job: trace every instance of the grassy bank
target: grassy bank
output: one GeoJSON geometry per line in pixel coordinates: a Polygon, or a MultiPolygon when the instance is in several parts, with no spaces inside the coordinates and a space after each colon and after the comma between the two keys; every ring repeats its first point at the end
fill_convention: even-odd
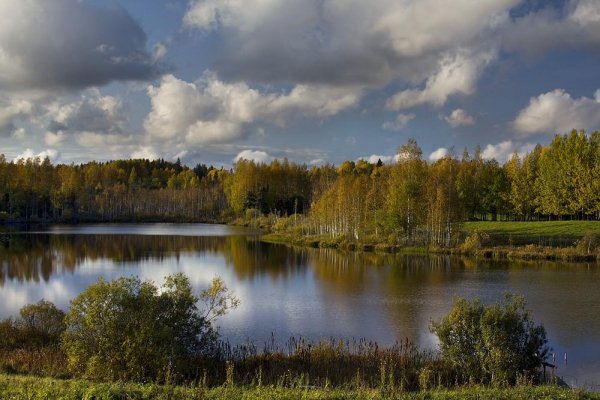
{"type": "Polygon", "coordinates": [[[563,221],[517,222],[483,221],[481,222],[467,222],[462,225],[459,244],[450,248],[443,248],[425,245],[419,246],[408,246],[392,241],[384,237],[366,237],[359,240],[350,240],[343,237],[317,236],[303,236],[293,232],[283,231],[269,233],[262,236],[263,241],[274,243],[281,243],[314,248],[333,248],[341,250],[398,253],[424,253],[472,255],[483,258],[498,259],[549,260],[595,262],[600,260],[598,249],[600,244],[600,221],[563,221]]]}
{"type": "Polygon", "coordinates": [[[453,390],[435,390],[407,393],[392,389],[318,389],[307,386],[287,387],[278,385],[270,386],[251,386],[243,387],[234,385],[208,388],[201,385],[185,386],[170,386],[150,384],[122,383],[99,383],[83,380],[65,380],[5,375],[0,375],[0,397],[4,399],[26,399],[30,400],[45,399],[77,400],[82,399],[199,399],[312,399],[404,399],[482,399],[600,399],[600,394],[549,386],[541,386],[533,387],[527,386],[505,389],[470,387],[453,390]]]}
{"type": "Polygon", "coordinates": [[[288,244],[305,247],[322,248],[332,248],[341,250],[360,251],[373,251],[393,253],[395,252],[414,253],[426,253],[435,250],[427,246],[410,246],[394,244],[389,242],[383,238],[379,240],[373,238],[360,240],[348,240],[343,237],[332,238],[331,236],[305,236],[284,232],[272,232],[261,236],[261,240],[271,243],[275,243],[288,244]]]}
{"type": "Polygon", "coordinates": [[[467,222],[463,224],[463,230],[468,234],[475,231],[486,232],[490,237],[492,243],[498,245],[523,245],[532,244],[544,246],[572,246],[580,239],[590,232],[600,236],[600,221],[521,221],[517,222],[499,221],[478,221],[476,222],[467,222]]]}

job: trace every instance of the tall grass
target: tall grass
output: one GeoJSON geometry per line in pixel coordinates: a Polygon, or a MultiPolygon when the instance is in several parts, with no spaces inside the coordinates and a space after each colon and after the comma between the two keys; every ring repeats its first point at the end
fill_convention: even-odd
{"type": "MultiPolygon", "coordinates": [[[[260,346],[249,344],[233,346],[226,342],[221,342],[215,354],[209,357],[198,358],[195,362],[195,376],[170,376],[167,381],[213,387],[224,385],[297,387],[393,389],[403,391],[413,391],[424,387],[453,386],[458,383],[455,372],[449,369],[433,351],[422,351],[406,340],[389,347],[383,347],[374,342],[363,339],[342,340],[333,338],[312,342],[293,336],[282,345],[277,345],[274,339],[260,346]]],[[[42,348],[25,348],[0,351],[0,373],[18,374],[65,378],[74,378],[79,376],[77,372],[68,369],[65,355],[56,345],[42,348]]]]}
{"type": "Polygon", "coordinates": [[[342,340],[333,338],[312,343],[302,338],[291,337],[283,346],[276,345],[274,340],[265,344],[262,349],[252,344],[236,346],[223,343],[220,349],[218,359],[206,360],[203,375],[209,384],[219,384],[230,379],[237,385],[277,385],[287,387],[301,386],[312,387],[379,388],[395,388],[406,391],[419,389],[422,371],[437,371],[431,375],[431,380],[442,386],[451,383],[455,374],[444,369],[443,364],[434,352],[420,350],[408,341],[401,342],[389,347],[381,347],[377,343],[363,339],[342,340]]]}
{"type": "MultiPolygon", "coordinates": [[[[166,383],[197,385],[204,387],[233,386],[253,387],[272,386],[288,388],[314,388],[373,389],[404,392],[435,388],[451,388],[479,382],[473,377],[468,377],[453,368],[434,351],[419,349],[407,340],[385,348],[374,342],[363,339],[344,340],[333,338],[312,342],[300,337],[292,337],[280,346],[274,338],[261,346],[251,343],[233,346],[227,342],[221,342],[213,355],[195,359],[194,364],[195,374],[184,376],[174,376],[165,371],[166,383]]],[[[38,348],[25,348],[0,351],[0,373],[62,378],[80,378],[79,372],[68,369],[66,355],[56,345],[38,348]]],[[[528,383],[540,383],[540,377],[532,377],[528,383]]]]}
{"type": "Polygon", "coordinates": [[[125,383],[99,383],[81,380],[61,380],[42,378],[0,375],[0,398],[37,400],[58,399],[66,400],[97,399],[109,400],[113,399],[146,400],[154,399],[161,400],[173,399],[184,400],[206,399],[211,400],[246,399],[284,400],[291,399],[318,399],[322,400],[355,399],[370,399],[374,400],[385,399],[409,400],[426,399],[436,400],[443,399],[476,399],[480,400],[497,399],[562,399],[566,400],[585,399],[600,400],[600,394],[549,386],[506,388],[493,388],[471,387],[452,390],[436,389],[412,393],[375,389],[347,389],[296,387],[292,388],[275,385],[246,387],[235,385],[210,388],[200,385],[177,386],[167,385],[125,383]]]}
{"type": "Polygon", "coordinates": [[[65,354],[56,346],[45,346],[47,347],[33,348],[7,349],[0,350],[0,372],[11,374],[23,374],[49,377],[62,378],[73,377],[67,366],[67,360],[65,354]]]}

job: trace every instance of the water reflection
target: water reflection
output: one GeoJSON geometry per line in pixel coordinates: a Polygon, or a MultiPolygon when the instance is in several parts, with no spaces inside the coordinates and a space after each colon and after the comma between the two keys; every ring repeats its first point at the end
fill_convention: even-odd
{"type": "Polygon", "coordinates": [[[268,340],[272,333],[283,340],[292,335],[316,338],[325,336],[348,337],[366,337],[386,345],[407,337],[423,346],[433,346],[436,340],[429,331],[430,321],[439,318],[448,311],[455,296],[480,297],[484,302],[498,301],[507,291],[525,295],[535,320],[545,325],[559,361],[568,351],[570,366],[561,365],[559,372],[580,384],[600,383],[600,316],[600,269],[595,265],[536,262],[499,262],[444,256],[406,255],[385,255],[369,253],[346,253],[325,249],[296,249],[260,242],[256,235],[242,235],[237,231],[228,237],[226,227],[218,227],[218,236],[211,236],[211,227],[186,225],[184,232],[202,232],[205,236],[173,235],[177,226],[168,225],[162,236],[160,226],[153,225],[146,228],[123,226],[58,229],[48,233],[13,233],[0,236],[0,317],[16,314],[21,306],[45,298],[64,308],[79,292],[99,278],[112,279],[122,276],[135,275],[160,283],[165,275],[178,271],[186,272],[197,289],[205,287],[215,274],[221,275],[242,300],[242,307],[221,320],[222,333],[233,342],[241,342],[248,338],[258,341],[268,340]]]}

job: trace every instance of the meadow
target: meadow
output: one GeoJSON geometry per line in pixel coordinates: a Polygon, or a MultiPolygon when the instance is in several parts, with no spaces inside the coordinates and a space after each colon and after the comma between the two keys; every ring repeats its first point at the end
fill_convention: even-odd
{"type": "Polygon", "coordinates": [[[478,231],[487,233],[490,237],[492,244],[497,245],[521,245],[532,244],[544,246],[554,246],[563,247],[574,246],[577,241],[589,233],[600,235],[600,221],[591,221],[570,220],[566,221],[487,221],[465,222],[461,228],[467,233],[478,231]]]}

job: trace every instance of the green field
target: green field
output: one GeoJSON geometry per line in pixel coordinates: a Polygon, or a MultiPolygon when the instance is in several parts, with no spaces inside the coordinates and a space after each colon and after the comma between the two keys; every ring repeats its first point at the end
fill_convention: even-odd
{"type": "Polygon", "coordinates": [[[437,390],[409,393],[405,393],[391,389],[378,390],[366,389],[320,389],[307,387],[289,388],[276,386],[247,388],[234,386],[226,387],[206,388],[202,387],[162,386],[151,384],[119,383],[97,383],[81,380],[58,380],[42,378],[0,375],[0,399],[26,399],[31,400],[52,399],[63,400],[96,399],[108,400],[113,399],[212,399],[216,400],[243,399],[323,399],[405,399],[409,400],[426,399],[557,399],[600,399],[600,394],[566,389],[554,386],[520,387],[509,389],[478,388],[474,387],[455,390],[437,390]]]}
{"type": "Polygon", "coordinates": [[[471,232],[476,230],[485,232],[489,235],[494,245],[499,244],[503,245],[512,244],[518,245],[529,244],[556,246],[572,246],[578,240],[589,232],[593,233],[600,236],[600,221],[557,221],[523,222],[485,221],[479,221],[477,222],[468,222],[464,223],[463,228],[466,232],[471,232]]]}

